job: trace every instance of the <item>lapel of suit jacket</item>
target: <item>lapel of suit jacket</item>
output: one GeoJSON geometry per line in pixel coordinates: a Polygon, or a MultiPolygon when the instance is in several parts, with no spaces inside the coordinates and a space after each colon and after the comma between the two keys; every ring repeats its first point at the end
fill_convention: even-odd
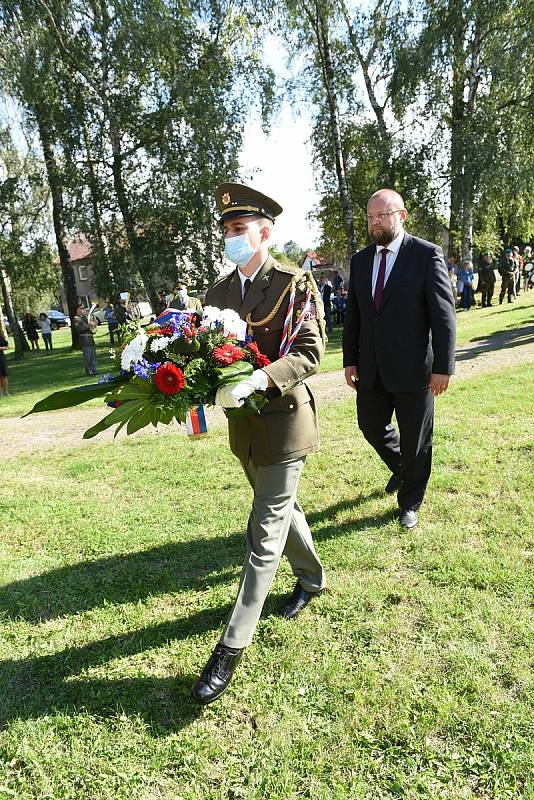
{"type": "Polygon", "coordinates": [[[374,259],[376,248],[375,244],[368,247],[362,272],[363,283],[366,299],[370,304],[374,304],[372,290],[372,278],[374,259]]]}
{"type": "Polygon", "coordinates": [[[250,312],[264,300],[266,290],[269,288],[273,274],[273,270],[275,263],[270,254],[254,279],[239,309],[239,313],[242,319],[245,319],[248,313],[250,312]]]}
{"type": "Polygon", "coordinates": [[[412,243],[412,236],[406,232],[396,259],[387,281],[384,287],[380,307],[381,310],[390,297],[393,296],[396,286],[402,275],[404,265],[408,260],[410,248],[412,243]]]}
{"type": "Polygon", "coordinates": [[[232,274],[226,288],[226,298],[224,307],[232,309],[239,313],[242,299],[241,296],[241,284],[236,268],[232,274]]]}

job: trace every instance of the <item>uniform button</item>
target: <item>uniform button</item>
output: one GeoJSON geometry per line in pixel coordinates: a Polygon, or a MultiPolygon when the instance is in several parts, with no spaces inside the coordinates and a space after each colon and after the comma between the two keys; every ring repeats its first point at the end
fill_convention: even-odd
{"type": "Polygon", "coordinates": [[[291,405],[290,403],[289,408],[291,411],[294,407],[294,405],[292,404],[291,405]]]}
{"type": "Polygon", "coordinates": [[[265,332],[269,332],[269,328],[267,327],[264,328],[265,332]]]}

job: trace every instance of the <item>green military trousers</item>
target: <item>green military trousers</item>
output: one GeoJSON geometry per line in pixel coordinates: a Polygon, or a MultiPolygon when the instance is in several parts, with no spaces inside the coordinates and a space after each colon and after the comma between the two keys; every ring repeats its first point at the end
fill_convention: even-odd
{"type": "Polygon", "coordinates": [[[241,574],[237,598],[220,640],[221,644],[234,648],[243,648],[250,644],[265,601],[283,553],[287,556],[294,574],[304,589],[310,592],[318,592],[325,587],[325,576],[323,567],[315,551],[310,530],[303,511],[296,499],[297,488],[306,458],[293,459],[272,465],[262,466],[255,465],[250,459],[242,465],[254,492],[253,504],[247,527],[247,556],[241,574]]]}

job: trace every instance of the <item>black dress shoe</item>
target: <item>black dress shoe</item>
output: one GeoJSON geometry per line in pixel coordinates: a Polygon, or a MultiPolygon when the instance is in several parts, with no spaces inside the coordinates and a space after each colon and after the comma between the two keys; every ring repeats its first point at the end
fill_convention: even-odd
{"type": "Polygon", "coordinates": [[[286,619],[293,619],[303,610],[314,597],[320,594],[323,590],[316,592],[309,592],[303,589],[299,582],[297,582],[293,591],[280,610],[280,615],[286,619]]]}
{"type": "Polygon", "coordinates": [[[418,512],[410,509],[406,510],[401,509],[399,513],[399,521],[400,525],[408,529],[414,528],[418,523],[418,512]]]}
{"type": "Polygon", "coordinates": [[[388,482],[385,487],[385,492],[388,494],[393,494],[398,491],[402,484],[402,480],[398,475],[392,474],[388,482]]]}
{"type": "Polygon", "coordinates": [[[218,699],[227,689],[234,672],[243,655],[243,649],[234,650],[218,643],[215,648],[199,678],[192,689],[192,696],[197,703],[206,705],[218,699]]]}

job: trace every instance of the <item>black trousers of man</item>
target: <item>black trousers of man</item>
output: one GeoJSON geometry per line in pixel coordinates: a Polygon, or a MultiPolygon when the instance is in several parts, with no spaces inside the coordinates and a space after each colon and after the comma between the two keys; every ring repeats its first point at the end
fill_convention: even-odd
{"type": "Polygon", "coordinates": [[[373,388],[357,388],[357,410],[359,427],[366,439],[393,473],[403,480],[397,495],[399,508],[403,510],[418,510],[422,503],[431,471],[432,457],[432,442],[434,411],[434,398],[429,388],[411,392],[392,393],[385,389],[378,373],[373,388]],[[398,425],[398,431],[392,423],[392,418],[394,411],[398,425]]]}

